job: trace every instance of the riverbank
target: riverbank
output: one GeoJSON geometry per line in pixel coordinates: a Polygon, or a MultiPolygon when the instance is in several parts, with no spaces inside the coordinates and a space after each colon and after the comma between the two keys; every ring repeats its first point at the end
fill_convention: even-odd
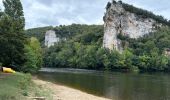
{"type": "Polygon", "coordinates": [[[31,98],[38,97],[43,97],[48,98],[45,100],[53,100],[52,97],[50,90],[44,89],[45,88],[38,85],[35,84],[32,79],[32,76],[29,74],[18,73],[18,72],[14,74],[6,73],[1,73],[0,71],[0,100],[34,100],[31,98]]]}
{"type": "Polygon", "coordinates": [[[34,83],[35,83],[40,86],[45,87],[43,88],[49,89],[53,92],[52,93],[53,100],[111,100],[109,99],[108,99],[92,95],[78,90],[65,86],[60,85],[45,81],[35,78],[33,79],[34,83]]]}
{"type": "Polygon", "coordinates": [[[110,100],[105,98],[99,97],[89,94],[83,92],[69,87],[56,84],[46,81],[41,80],[37,78],[33,77],[29,74],[25,74],[19,73],[14,74],[0,73],[0,100],[35,100],[32,98],[45,98],[45,100],[110,100]]]}

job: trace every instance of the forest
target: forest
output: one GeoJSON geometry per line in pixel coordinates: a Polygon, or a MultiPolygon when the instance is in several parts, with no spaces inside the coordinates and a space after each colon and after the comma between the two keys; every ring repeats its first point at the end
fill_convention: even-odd
{"type": "MultiPolygon", "coordinates": [[[[103,31],[103,25],[87,25],[71,24],[73,25],[63,26],[58,26],[53,28],[56,32],[56,34],[60,34],[57,36],[65,37],[68,39],[65,41],[61,41],[53,46],[49,48],[44,47],[43,50],[44,50],[43,57],[44,65],[45,67],[64,68],[74,68],[89,69],[100,70],[123,71],[170,71],[170,58],[168,55],[164,55],[167,48],[170,48],[170,31],[169,27],[163,27],[156,32],[145,35],[145,36],[138,39],[133,39],[126,37],[122,36],[118,36],[122,41],[122,45],[124,45],[124,52],[120,53],[116,51],[110,51],[102,47],[104,29],[103,31]]],[[[45,34],[40,31],[39,35],[45,34]]],[[[34,32],[34,29],[30,30],[34,32]]],[[[39,41],[42,42],[44,41],[39,41]]]]}

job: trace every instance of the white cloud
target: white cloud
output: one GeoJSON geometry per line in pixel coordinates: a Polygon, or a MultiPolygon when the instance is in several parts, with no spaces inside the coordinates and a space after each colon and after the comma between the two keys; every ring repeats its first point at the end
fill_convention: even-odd
{"type": "Polygon", "coordinates": [[[102,19],[105,9],[104,9],[107,2],[107,0],[101,0],[100,2],[97,0],[92,1],[90,0],[49,0],[48,1],[50,2],[47,2],[47,0],[34,0],[36,1],[30,0],[32,1],[26,0],[22,0],[23,5],[25,14],[26,22],[26,28],[39,27],[51,25],[55,26],[58,25],[69,25],[73,23],[82,24],[101,24],[102,19]],[[98,20],[100,19],[101,21],[98,20]]]}

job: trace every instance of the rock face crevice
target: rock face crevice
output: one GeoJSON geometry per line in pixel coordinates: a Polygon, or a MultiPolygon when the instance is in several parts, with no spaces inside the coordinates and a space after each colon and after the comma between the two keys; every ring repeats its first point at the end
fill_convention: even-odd
{"type": "Polygon", "coordinates": [[[131,38],[137,38],[141,37],[146,34],[148,34],[155,31],[155,28],[157,24],[157,22],[151,18],[143,18],[133,13],[129,12],[125,10],[120,2],[116,2],[114,3],[109,3],[112,4],[108,7],[104,17],[104,32],[103,47],[105,48],[109,48],[107,49],[112,50],[114,49],[118,51],[122,51],[123,49],[121,45],[121,40],[120,40],[116,37],[120,34],[124,36],[129,36],[131,38]]]}

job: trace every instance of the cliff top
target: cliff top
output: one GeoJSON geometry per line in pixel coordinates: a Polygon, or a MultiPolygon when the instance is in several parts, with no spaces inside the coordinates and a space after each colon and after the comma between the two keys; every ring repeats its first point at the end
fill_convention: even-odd
{"type": "Polygon", "coordinates": [[[139,8],[135,7],[132,5],[125,3],[121,1],[118,1],[112,0],[112,2],[108,2],[107,6],[106,7],[107,12],[112,6],[119,7],[120,7],[120,6],[124,8],[124,10],[129,12],[132,13],[133,13],[140,17],[145,18],[151,18],[158,22],[159,23],[160,23],[170,26],[170,20],[165,19],[164,17],[159,15],[155,15],[153,12],[149,11],[139,8]]]}

